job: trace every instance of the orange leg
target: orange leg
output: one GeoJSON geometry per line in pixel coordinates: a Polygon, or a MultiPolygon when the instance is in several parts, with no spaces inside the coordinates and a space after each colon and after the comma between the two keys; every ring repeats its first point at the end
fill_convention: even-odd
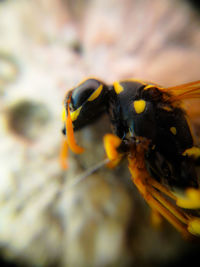
{"type": "Polygon", "coordinates": [[[191,236],[190,235],[187,229],[187,225],[186,225],[183,223],[167,209],[168,208],[164,206],[151,195],[150,195],[146,198],[145,199],[150,206],[152,208],[156,210],[166,219],[180,232],[181,232],[182,235],[187,238],[191,236]]]}
{"type": "Polygon", "coordinates": [[[161,192],[164,193],[164,194],[172,199],[177,200],[176,196],[169,190],[161,184],[159,183],[154,179],[149,176],[148,179],[148,183],[152,185],[153,187],[157,189],[161,192]]]}
{"type": "Polygon", "coordinates": [[[195,216],[187,215],[187,212],[180,209],[180,208],[199,209],[200,205],[200,189],[188,188],[186,191],[185,197],[176,196],[173,194],[167,189],[150,177],[148,177],[148,184],[150,184],[151,185],[154,192],[154,197],[156,197],[158,201],[160,201],[165,206],[182,222],[187,225],[187,229],[191,234],[196,236],[200,236],[200,218],[195,216]],[[177,206],[180,207],[179,209],[169,201],[166,202],[166,199],[157,191],[155,191],[155,187],[156,188],[161,192],[168,196],[172,199],[175,200],[177,206]]]}
{"type": "Polygon", "coordinates": [[[106,165],[111,168],[112,168],[118,165],[122,157],[122,154],[119,154],[117,150],[117,149],[121,143],[122,142],[120,138],[112,134],[106,134],[104,137],[103,142],[104,140],[104,146],[107,156],[110,160],[110,162],[106,165]]]}
{"type": "Polygon", "coordinates": [[[152,186],[147,185],[148,189],[148,191],[150,191],[152,196],[158,201],[172,214],[180,221],[185,224],[188,224],[188,217],[182,212],[174,205],[162,195],[159,191],[155,190],[152,186]]]}
{"type": "MultiPolygon", "coordinates": [[[[133,158],[129,158],[129,169],[131,173],[133,182],[136,186],[146,201],[150,206],[151,208],[159,213],[173,225],[178,231],[182,233],[183,236],[187,237],[191,236],[187,229],[188,224],[190,220],[186,217],[184,212],[178,210],[175,205],[174,205],[168,200],[157,190],[150,184],[148,180],[152,181],[152,179],[149,175],[145,168],[141,169],[140,170],[137,166],[137,160],[133,158]]],[[[161,189],[165,193],[166,190],[169,191],[167,189],[165,190],[163,186],[159,186],[155,183],[159,190],[161,189]]]]}

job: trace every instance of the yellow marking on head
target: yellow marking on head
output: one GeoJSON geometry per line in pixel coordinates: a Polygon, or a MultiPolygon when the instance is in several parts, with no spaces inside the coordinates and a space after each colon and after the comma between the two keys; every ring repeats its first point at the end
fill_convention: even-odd
{"type": "Polygon", "coordinates": [[[78,117],[80,113],[82,106],[79,107],[79,108],[72,112],[70,112],[70,114],[72,122],[76,120],[78,117]]]}
{"type": "Polygon", "coordinates": [[[200,218],[193,218],[195,219],[191,219],[189,222],[188,227],[188,231],[192,234],[198,236],[200,235],[200,218]]]}
{"type": "Polygon", "coordinates": [[[103,88],[103,87],[102,83],[91,95],[88,99],[88,101],[92,101],[96,99],[96,97],[97,99],[100,94],[103,88]]]}
{"type": "Polygon", "coordinates": [[[176,135],[177,133],[177,131],[175,127],[171,127],[170,130],[173,135],[176,135]]]}
{"type": "Polygon", "coordinates": [[[62,113],[61,117],[62,115],[62,121],[65,122],[66,120],[66,110],[64,106],[63,105],[62,113]]]}
{"type": "Polygon", "coordinates": [[[124,91],[124,89],[120,84],[119,82],[114,82],[113,85],[114,85],[114,89],[117,95],[118,94],[119,94],[124,91]]]}
{"type": "Polygon", "coordinates": [[[137,114],[139,114],[143,112],[146,106],[146,101],[141,99],[142,100],[136,100],[133,102],[134,108],[137,114]]]}
{"type": "Polygon", "coordinates": [[[190,157],[194,157],[196,159],[200,157],[200,148],[198,147],[193,146],[193,147],[190,148],[185,150],[182,155],[185,156],[186,156],[186,155],[190,157]]]}

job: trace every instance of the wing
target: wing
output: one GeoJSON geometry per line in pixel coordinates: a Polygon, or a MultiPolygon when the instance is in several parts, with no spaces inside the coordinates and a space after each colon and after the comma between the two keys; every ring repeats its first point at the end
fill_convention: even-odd
{"type": "Polygon", "coordinates": [[[200,80],[198,81],[197,81],[180,85],[172,87],[164,88],[160,90],[164,91],[169,94],[171,95],[170,100],[172,102],[178,101],[180,100],[191,99],[200,98],[200,80]]]}
{"type": "Polygon", "coordinates": [[[193,125],[193,129],[196,135],[196,136],[200,136],[200,80],[198,81],[192,82],[172,87],[166,88],[161,88],[161,91],[170,94],[170,99],[169,99],[171,103],[176,105],[176,102],[180,102],[183,104],[182,106],[186,112],[187,115],[189,119],[190,124],[193,125]]]}

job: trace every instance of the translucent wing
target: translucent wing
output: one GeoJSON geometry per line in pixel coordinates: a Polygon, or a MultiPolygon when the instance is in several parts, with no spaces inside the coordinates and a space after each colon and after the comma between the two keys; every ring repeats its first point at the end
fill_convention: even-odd
{"type": "Polygon", "coordinates": [[[200,80],[198,81],[192,82],[172,87],[166,88],[161,88],[162,91],[170,94],[170,99],[169,99],[171,103],[176,105],[176,102],[180,102],[183,104],[182,106],[186,112],[189,119],[190,124],[193,125],[193,129],[196,135],[196,136],[200,136],[200,80]]]}
{"type": "Polygon", "coordinates": [[[170,101],[173,102],[181,100],[190,99],[200,98],[200,80],[198,81],[197,81],[180,85],[172,87],[166,88],[161,89],[161,90],[167,92],[165,93],[170,93],[171,96],[170,101]]]}

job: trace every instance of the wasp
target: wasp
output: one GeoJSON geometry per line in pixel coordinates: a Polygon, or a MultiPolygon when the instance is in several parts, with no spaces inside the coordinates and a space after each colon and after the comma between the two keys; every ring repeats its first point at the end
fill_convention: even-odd
{"type": "MultiPolygon", "coordinates": [[[[77,144],[74,137],[74,132],[96,121],[102,114],[107,113],[109,117],[113,132],[113,134],[109,133],[104,136],[104,147],[111,167],[115,167],[125,157],[128,161],[128,167],[130,171],[133,183],[134,183],[143,197],[152,209],[166,219],[185,237],[200,236],[200,187],[198,179],[198,167],[200,164],[200,148],[195,137],[189,118],[190,111],[185,108],[185,101],[200,98],[200,81],[193,82],[177,86],[166,88],[156,84],[132,79],[117,81],[110,86],[95,78],[90,78],[85,80],[68,92],[64,100],[63,113],[64,128],[63,131],[65,137],[61,153],[61,160],[64,167],[66,167],[67,146],[75,153],[81,153],[85,150],[77,144]]],[[[196,112],[200,114],[200,107],[196,112]]]]}

